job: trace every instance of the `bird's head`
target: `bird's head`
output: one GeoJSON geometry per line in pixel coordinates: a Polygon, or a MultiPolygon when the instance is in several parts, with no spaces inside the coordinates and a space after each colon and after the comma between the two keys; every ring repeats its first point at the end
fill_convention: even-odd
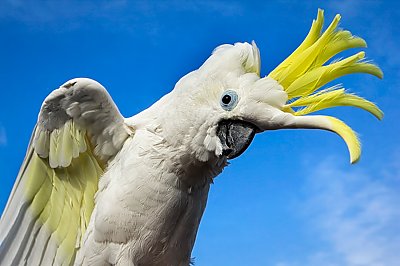
{"type": "Polygon", "coordinates": [[[212,156],[234,158],[242,154],[251,142],[255,134],[263,131],[290,128],[304,128],[329,130],[336,133],[344,139],[350,152],[350,159],[353,164],[360,157],[360,144],[354,131],[348,126],[337,118],[319,115],[307,115],[313,112],[336,106],[353,106],[361,108],[381,119],[383,114],[375,104],[353,94],[348,93],[339,85],[321,89],[323,86],[341,76],[353,73],[368,73],[382,78],[382,72],[378,67],[364,60],[364,51],[340,60],[331,60],[335,55],[347,49],[357,47],[365,47],[367,43],[362,39],[354,36],[348,31],[336,29],[341,16],[336,16],[326,31],[322,33],[323,19],[323,11],[319,10],[317,19],[313,21],[310,31],[304,41],[294,52],[266,77],[260,77],[260,60],[259,51],[255,43],[238,43],[234,45],[223,45],[215,49],[212,55],[199,69],[188,74],[179,81],[172,93],[174,100],[174,112],[178,112],[181,118],[175,122],[184,126],[181,128],[191,128],[189,133],[177,132],[185,135],[192,152],[200,161],[206,161],[212,156]]]}

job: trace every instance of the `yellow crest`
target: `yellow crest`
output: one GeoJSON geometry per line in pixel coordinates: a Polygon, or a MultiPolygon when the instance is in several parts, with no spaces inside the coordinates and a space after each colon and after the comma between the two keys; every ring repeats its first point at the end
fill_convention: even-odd
{"type": "Polygon", "coordinates": [[[363,39],[353,36],[349,31],[337,30],[337,27],[340,20],[340,15],[336,15],[329,27],[322,34],[323,20],[324,22],[323,10],[319,9],[317,19],[313,21],[310,31],[305,39],[302,43],[293,53],[268,75],[279,82],[287,93],[290,100],[286,107],[305,107],[293,113],[296,115],[302,115],[314,112],[326,108],[345,105],[358,107],[368,111],[380,119],[384,116],[382,112],[375,104],[353,94],[346,93],[344,89],[337,85],[327,89],[319,90],[324,85],[344,75],[355,73],[368,73],[376,76],[382,79],[383,73],[376,65],[364,61],[365,53],[361,52],[349,57],[326,64],[326,62],[339,53],[345,50],[352,48],[366,47],[366,43],[363,39]]]}
{"type": "MultiPolygon", "coordinates": [[[[320,89],[326,84],[344,75],[355,73],[367,73],[382,78],[383,74],[379,67],[365,60],[365,52],[360,52],[348,57],[341,59],[335,59],[328,63],[334,56],[341,52],[351,48],[359,48],[366,47],[366,43],[363,39],[354,36],[348,31],[342,30],[337,28],[341,17],[337,14],[327,29],[323,33],[322,30],[324,19],[323,10],[319,9],[317,19],[313,21],[311,29],[305,39],[295,51],[267,76],[278,81],[288,95],[288,101],[283,110],[298,116],[304,115],[327,108],[339,106],[352,106],[364,109],[372,114],[379,119],[382,119],[383,113],[375,104],[363,98],[347,92],[339,84],[325,89],[320,89]]],[[[360,143],[354,131],[343,122],[333,117],[328,117],[332,125],[332,130],[344,138],[349,148],[352,163],[357,161],[360,155],[360,143]]]]}

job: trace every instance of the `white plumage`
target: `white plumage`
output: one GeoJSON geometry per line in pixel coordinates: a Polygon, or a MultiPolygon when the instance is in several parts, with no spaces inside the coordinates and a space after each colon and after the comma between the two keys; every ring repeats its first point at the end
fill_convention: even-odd
{"type": "MultiPolygon", "coordinates": [[[[241,43],[220,46],[200,68],[183,77],[170,92],[149,108],[130,118],[123,118],[106,90],[96,81],[84,77],[70,80],[51,93],[44,101],[25,158],[1,220],[0,229],[0,265],[188,265],[200,220],[206,205],[208,192],[213,179],[227,164],[227,160],[240,155],[250,143],[255,133],[282,128],[316,128],[330,130],[342,136],[348,145],[353,163],[358,159],[360,152],[358,140],[350,128],[335,118],[323,116],[300,116],[294,108],[293,100],[290,95],[302,92],[295,103],[307,107],[307,112],[339,105],[352,105],[366,109],[380,118],[382,113],[375,105],[361,98],[340,91],[340,100],[332,98],[332,89],[311,94],[319,88],[314,81],[312,89],[305,90],[308,79],[313,80],[325,61],[345,47],[340,38],[351,38],[351,33],[341,34],[335,31],[337,20],[332,23],[328,33],[321,33],[323,15],[321,10],[306,40],[295,52],[267,77],[260,78],[260,60],[259,51],[255,44],[241,43]],[[329,47],[330,55],[318,56],[325,51],[324,47],[329,47]],[[333,49],[336,44],[341,45],[339,49],[333,49]],[[308,65],[304,69],[296,66],[308,65]]],[[[352,60],[346,73],[365,72],[381,76],[380,70],[375,65],[352,60]]],[[[322,71],[321,78],[333,80],[339,75],[334,66],[330,66],[332,77],[322,71]]],[[[348,48],[365,43],[358,40],[351,42],[348,48]]]]}

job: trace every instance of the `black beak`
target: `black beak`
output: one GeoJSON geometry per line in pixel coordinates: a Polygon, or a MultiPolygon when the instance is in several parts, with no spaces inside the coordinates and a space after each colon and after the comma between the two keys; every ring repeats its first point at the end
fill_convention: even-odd
{"type": "Polygon", "coordinates": [[[223,155],[227,156],[228,159],[232,159],[237,157],[243,153],[247,149],[254,137],[256,132],[256,127],[250,123],[244,121],[238,120],[225,120],[220,122],[218,127],[217,134],[221,142],[223,150],[223,155]]]}

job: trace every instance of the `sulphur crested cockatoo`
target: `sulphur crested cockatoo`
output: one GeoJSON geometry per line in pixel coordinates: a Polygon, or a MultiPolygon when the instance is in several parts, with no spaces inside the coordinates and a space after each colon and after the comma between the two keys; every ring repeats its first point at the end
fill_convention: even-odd
{"type": "Polygon", "coordinates": [[[337,86],[320,89],[327,83],[343,75],[359,72],[381,77],[382,73],[378,67],[363,60],[364,51],[340,60],[330,60],[338,53],[349,48],[366,46],[365,42],[348,31],[336,29],[341,16],[336,16],[326,31],[322,31],[323,13],[320,9],[305,40],[294,52],[266,77],[260,77],[260,57],[256,43],[240,43],[219,46],[201,67],[180,79],[172,91],[144,111],[130,118],[124,118],[103,86],[94,80],[83,78],[72,79],[49,94],[42,105],[24,161],[1,219],[0,246],[0,265],[188,265],[200,220],[206,205],[208,192],[214,177],[218,175],[227,164],[227,160],[239,156],[248,146],[257,132],[287,128],[312,128],[329,130],[341,136],[348,146],[351,162],[356,162],[360,155],[359,141],[350,127],[334,117],[307,114],[326,108],[338,106],[355,106],[366,110],[381,119],[383,114],[376,105],[337,86]]]}

